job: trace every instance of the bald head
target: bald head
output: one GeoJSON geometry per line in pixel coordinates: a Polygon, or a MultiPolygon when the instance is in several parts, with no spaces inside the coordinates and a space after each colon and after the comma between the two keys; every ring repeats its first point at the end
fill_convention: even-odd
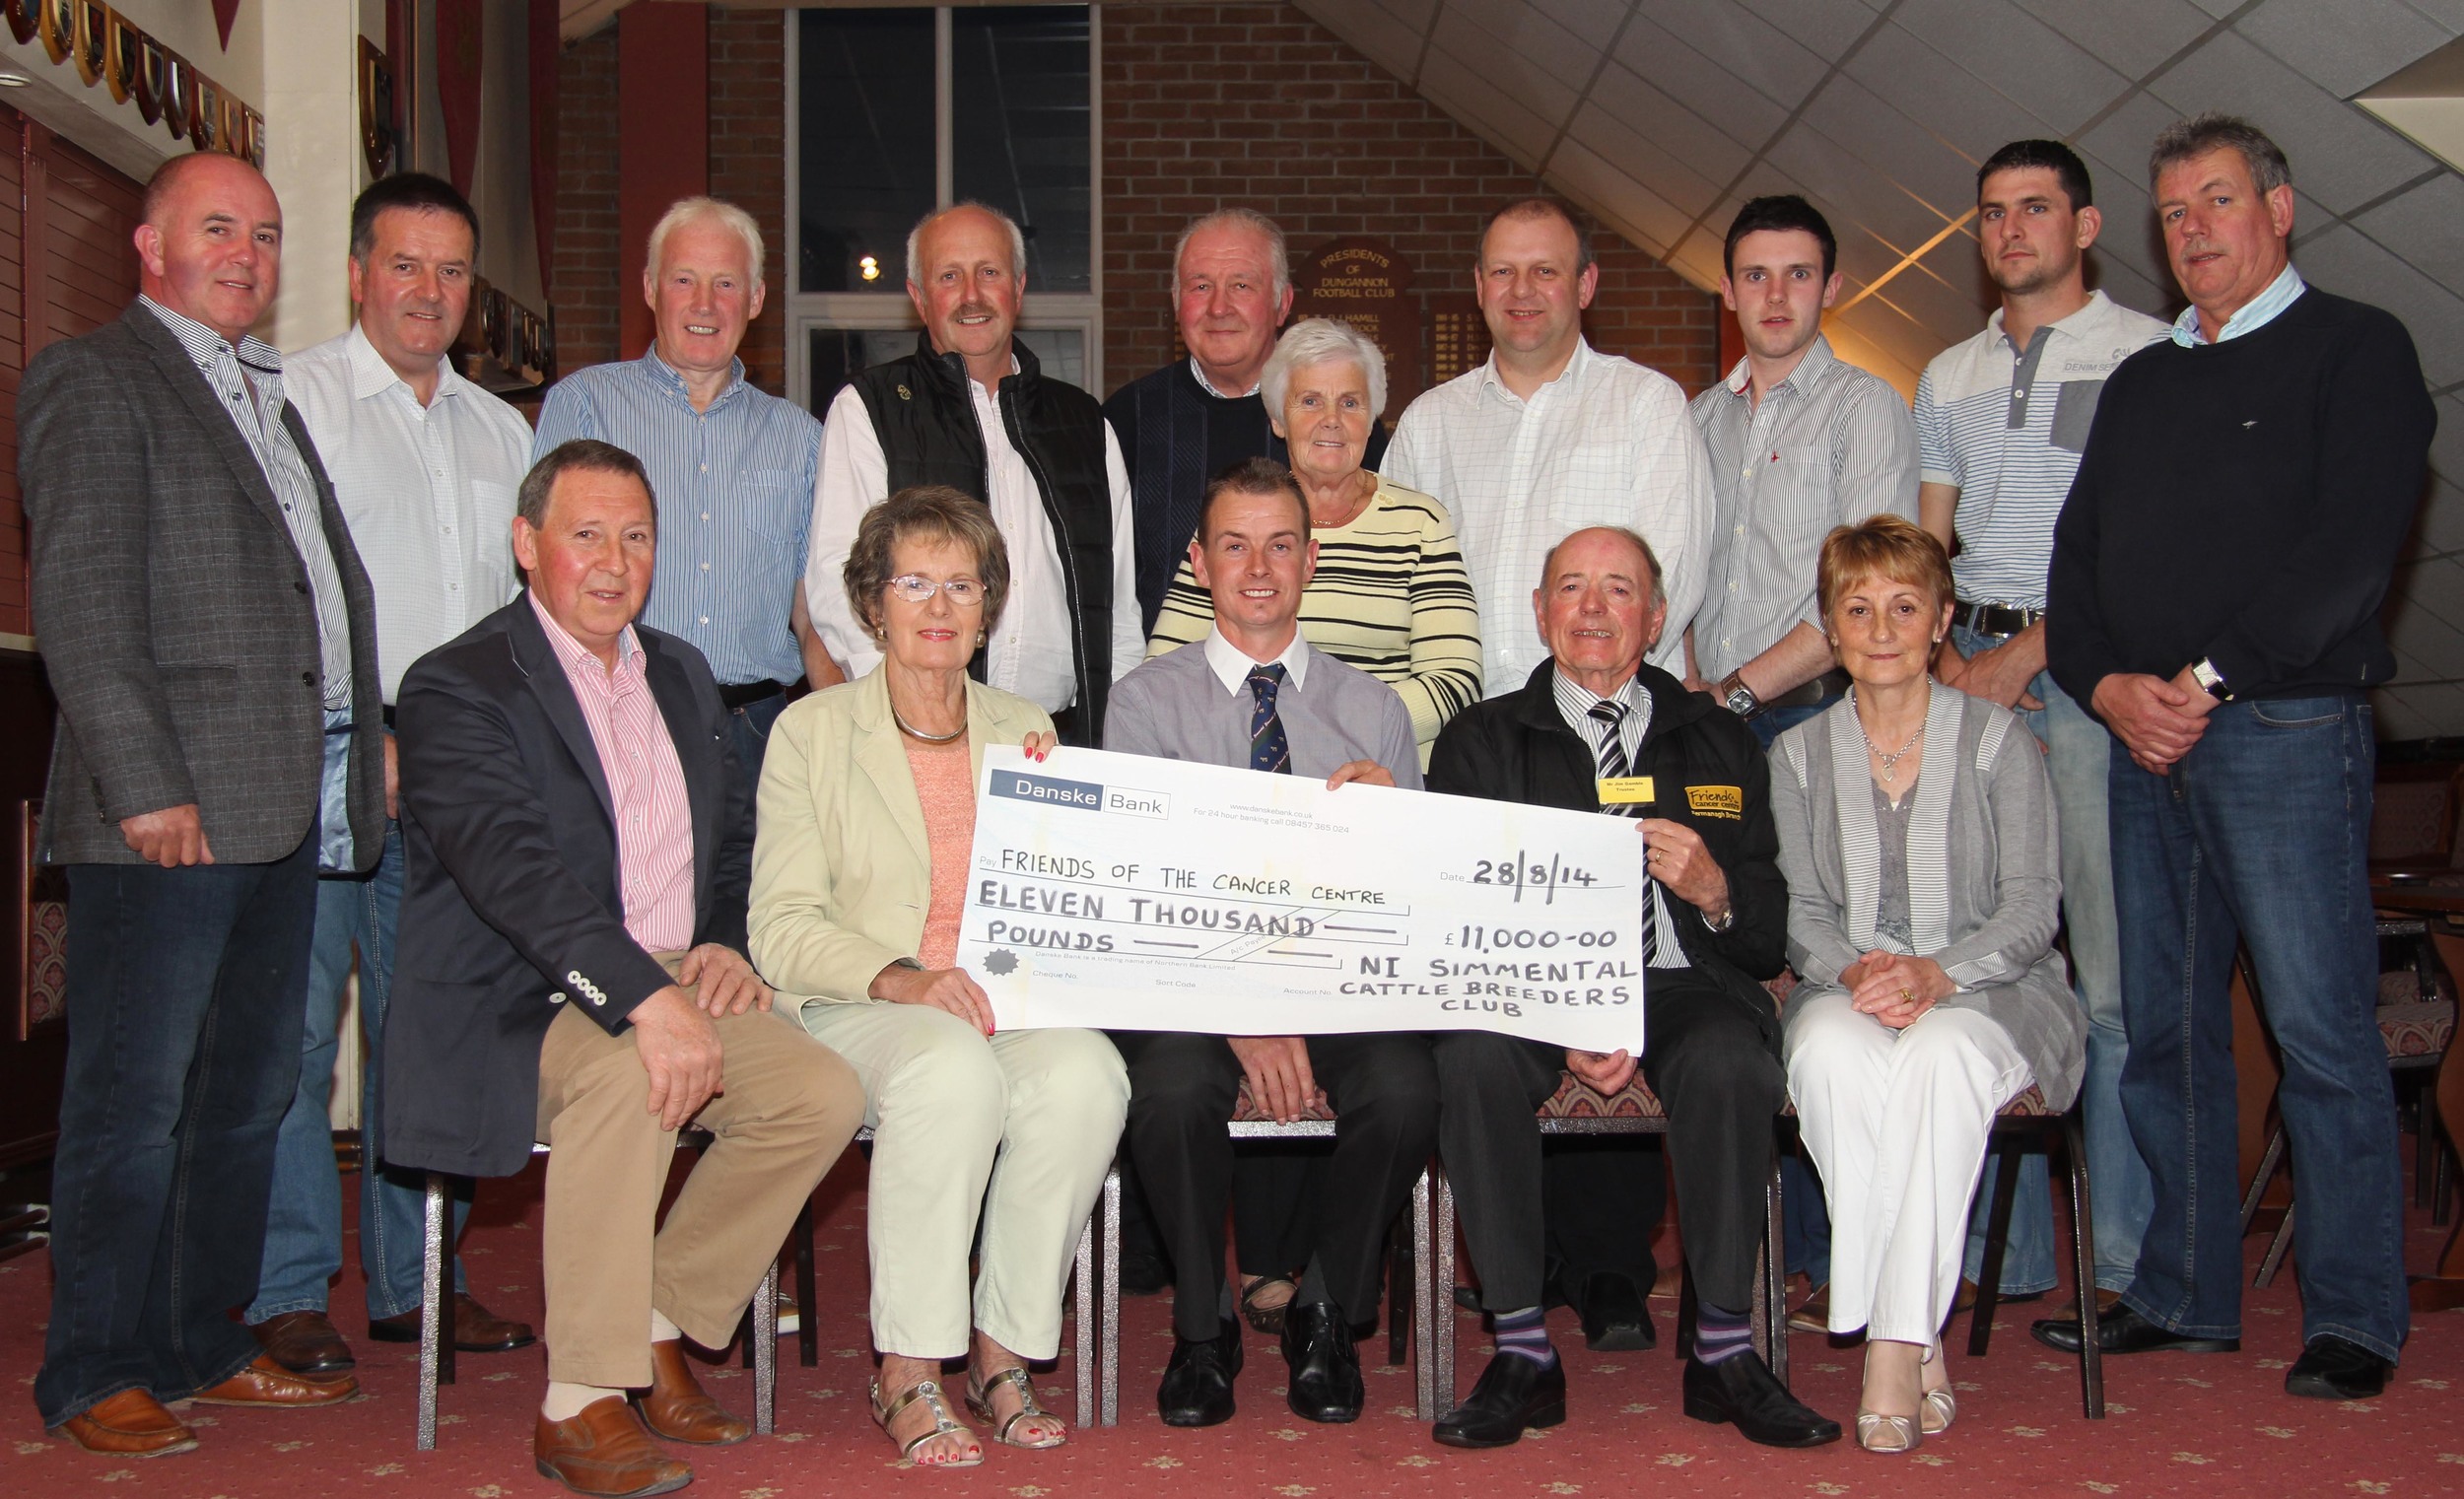
{"type": "Polygon", "coordinates": [[[143,221],[132,236],[141,261],[141,290],[159,305],[209,326],[235,345],[262,315],[277,292],[282,230],[281,207],[268,181],[252,165],[220,153],[197,152],[168,161],[149,181],[143,202],[143,221]]]}

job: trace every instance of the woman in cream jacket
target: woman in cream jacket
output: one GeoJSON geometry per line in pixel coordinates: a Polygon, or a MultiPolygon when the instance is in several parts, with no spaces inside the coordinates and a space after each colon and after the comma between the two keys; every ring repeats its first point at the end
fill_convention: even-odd
{"type": "Polygon", "coordinates": [[[879,636],[885,658],[871,674],[793,704],[773,727],[762,777],[750,918],[752,958],[793,1014],[859,1073],[874,1138],[868,1206],[872,1337],[881,1360],[872,1412],[905,1456],[925,1466],[973,1466],[984,1455],[976,1434],[955,1420],[937,1381],[942,1359],[970,1356],[968,1407],[1005,1445],[1045,1449],[1065,1441],[1066,1427],[1036,1403],[1024,1363],[1058,1353],[1062,1292],[1074,1247],[1115,1151],[1129,1092],[1122,1060],[1100,1032],[1051,1029],[996,1033],[985,992],[954,961],[974,825],[974,787],[984,745],[1022,743],[1039,755],[1054,744],[1049,716],[1033,704],[968,679],[967,664],[999,616],[1009,581],[1003,542],[986,508],[952,489],[915,488],[894,495],[865,515],[844,573],[852,604],[879,636]],[[968,1259],[982,1212],[981,1271],[970,1285],[968,1259]]]}

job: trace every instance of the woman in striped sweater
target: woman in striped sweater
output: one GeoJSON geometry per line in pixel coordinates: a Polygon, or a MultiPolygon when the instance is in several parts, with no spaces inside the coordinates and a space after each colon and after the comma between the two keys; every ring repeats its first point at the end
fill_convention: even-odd
{"type": "MultiPolygon", "coordinates": [[[[1314,317],[1295,324],[1282,335],[1261,375],[1261,394],[1309,505],[1320,560],[1302,605],[1299,630],[1312,645],[1394,687],[1411,714],[1422,764],[1445,721],[1481,695],[1481,659],[1476,610],[1451,517],[1437,499],[1384,482],[1362,466],[1371,425],[1386,400],[1384,358],[1374,342],[1342,322],[1314,317]]],[[[1212,604],[1185,560],[1166,594],[1148,649],[1150,657],[1205,638],[1213,622],[1212,604]]]]}

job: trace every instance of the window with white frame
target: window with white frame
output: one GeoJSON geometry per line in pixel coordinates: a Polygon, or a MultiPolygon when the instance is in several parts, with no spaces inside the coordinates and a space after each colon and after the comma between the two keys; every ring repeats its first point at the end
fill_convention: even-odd
{"type": "Polygon", "coordinates": [[[1026,237],[1028,263],[1020,335],[1053,376],[1100,393],[1099,5],[809,7],[796,12],[787,53],[790,396],[820,416],[851,374],[913,350],[918,323],[905,292],[906,235],[925,212],[959,201],[984,202],[1012,216],[1026,237]]]}

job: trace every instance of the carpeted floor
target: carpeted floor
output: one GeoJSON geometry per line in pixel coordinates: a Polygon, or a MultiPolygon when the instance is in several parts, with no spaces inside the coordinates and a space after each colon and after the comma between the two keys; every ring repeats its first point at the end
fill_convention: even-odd
{"type": "MultiPolygon", "coordinates": [[[[697,1455],[695,1493],[733,1499],[895,1493],[964,1496],[1359,1496],[1683,1495],[2349,1494],[2464,1494],[2464,1315],[2418,1320],[2397,1383],[2381,1400],[2349,1405],[2289,1398],[2281,1373],[2299,1348],[2299,1314],[2291,1271],[2249,1301],[2244,1352],[2229,1356],[2154,1355],[2108,1362],[2108,1419],[2082,1420],[2076,1368],[2025,1336],[2035,1305],[2007,1309],[1985,1360],[1951,1354],[1962,1406],[1956,1427],[1905,1460],[1876,1459],[1845,1444],[1804,1453],[1769,1452],[1678,1413],[1672,1303],[1655,1302],[1663,1348],[1624,1356],[1586,1353],[1568,1313],[1551,1319],[1573,1380],[1568,1424],[1500,1452],[1472,1455],[1437,1447],[1412,1417],[1409,1368],[1370,1368],[1370,1412],[1351,1427],[1317,1427],[1291,1417],[1279,1398],[1283,1367],[1267,1339],[1251,1336],[1236,1419],[1211,1431],[1169,1432],[1152,1417],[1152,1389],[1170,1345],[1164,1297],[1128,1301],[1121,1427],[1085,1432],[1055,1454],[992,1449],[984,1465],[964,1474],[908,1469],[867,1419],[861,1172],[851,1158],[823,1189],[819,1368],[797,1367],[791,1338],[783,1340],[779,1436],[697,1455]]],[[[331,1494],[503,1499],[562,1492],[531,1470],[527,1438],[545,1368],[540,1350],[461,1360],[461,1384],[444,1392],[441,1449],[424,1455],[413,1446],[414,1349],[356,1341],[365,1395],[341,1409],[284,1414],[185,1407],[205,1443],[197,1453],[151,1462],[106,1463],[42,1433],[30,1397],[49,1295],[48,1262],[36,1254],[0,1264],[0,1367],[15,1390],[0,1405],[0,1496],[74,1494],[249,1498],[331,1494]]],[[[485,1185],[466,1250],[472,1288],[498,1312],[537,1320],[536,1176],[485,1185]]],[[[1800,1333],[1793,1340],[1799,1394],[1844,1424],[1854,1415],[1860,1353],[1800,1333]]],[[[710,1388],[749,1416],[750,1377],[725,1367],[709,1370],[710,1388]]],[[[1459,1324],[1465,1389],[1485,1361],[1485,1340],[1470,1317],[1459,1324]]],[[[2446,1237],[2414,1212],[2407,1262],[2425,1266],[2446,1237]]],[[[1073,1372],[1067,1357],[1038,1384],[1055,1409],[1069,1409],[1073,1372]]],[[[336,1296],[346,1336],[362,1330],[356,1270],[336,1296]]]]}

